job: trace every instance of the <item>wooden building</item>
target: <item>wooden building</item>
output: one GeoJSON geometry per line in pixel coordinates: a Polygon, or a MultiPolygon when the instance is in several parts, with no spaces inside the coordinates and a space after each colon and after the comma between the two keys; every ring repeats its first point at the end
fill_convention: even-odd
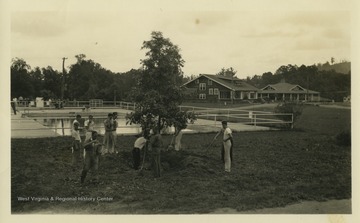
{"type": "Polygon", "coordinates": [[[279,83],[275,84],[270,84],[263,88],[258,92],[258,97],[260,98],[264,98],[275,101],[320,101],[320,94],[319,92],[307,89],[299,85],[286,83],[284,80],[279,83]]]}
{"type": "Polygon", "coordinates": [[[235,77],[228,77],[215,75],[205,74],[200,74],[198,77],[186,83],[182,86],[185,90],[188,99],[206,101],[210,102],[225,101],[239,101],[249,99],[257,99],[259,89],[235,77]]]}

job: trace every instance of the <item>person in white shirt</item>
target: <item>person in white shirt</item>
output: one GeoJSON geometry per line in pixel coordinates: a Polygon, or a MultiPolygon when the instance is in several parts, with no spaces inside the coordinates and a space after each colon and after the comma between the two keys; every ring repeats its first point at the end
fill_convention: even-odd
{"type": "MultiPolygon", "coordinates": [[[[132,151],[133,157],[133,166],[135,170],[138,170],[140,165],[141,155],[141,150],[145,147],[146,150],[146,146],[147,140],[144,136],[140,136],[142,137],[137,138],[134,144],[134,147],[132,151]]],[[[144,152],[145,154],[145,151],[144,152]]]]}
{"type": "Polygon", "coordinates": [[[89,119],[85,121],[84,126],[86,130],[85,137],[85,141],[86,141],[91,138],[92,134],[92,131],[94,131],[95,123],[93,119],[93,115],[89,115],[89,119]]]}
{"type": "Polygon", "coordinates": [[[224,154],[225,170],[226,172],[230,172],[231,170],[231,156],[232,138],[232,133],[231,129],[227,126],[227,121],[222,121],[222,129],[217,134],[214,138],[214,141],[222,131],[223,135],[223,142],[224,154]]]}
{"type": "Polygon", "coordinates": [[[75,167],[81,158],[81,147],[82,149],[81,142],[80,131],[82,128],[81,126],[80,128],[81,115],[76,115],[76,119],[73,121],[71,130],[71,134],[74,140],[73,143],[72,150],[73,158],[72,156],[73,171],[75,167]]]}
{"type": "Polygon", "coordinates": [[[182,134],[183,136],[182,128],[177,126],[176,128],[175,126],[175,135],[174,133],[175,139],[175,150],[177,151],[181,150],[181,144],[182,134]]]}
{"type": "Polygon", "coordinates": [[[109,113],[107,118],[104,122],[105,132],[103,142],[104,145],[103,150],[103,154],[105,154],[110,153],[110,154],[114,153],[113,140],[112,134],[113,128],[113,114],[111,113],[109,113]]]}
{"type": "Polygon", "coordinates": [[[117,112],[113,112],[113,120],[112,135],[112,139],[113,143],[112,144],[112,148],[111,150],[115,152],[116,154],[120,151],[118,150],[120,149],[116,148],[117,140],[117,133],[118,123],[117,119],[118,115],[117,117],[117,112]]]}

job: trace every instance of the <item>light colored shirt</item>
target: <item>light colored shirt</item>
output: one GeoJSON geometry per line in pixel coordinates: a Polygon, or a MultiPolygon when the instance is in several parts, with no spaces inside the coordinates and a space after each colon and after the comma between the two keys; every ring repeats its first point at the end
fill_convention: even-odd
{"type": "Polygon", "coordinates": [[[147,140],[143,137],[139,137],[138,140],[137,138],[134,144],[134,148],[137,148],[142,149],[145,145],[147,140]]]}
{"type": "Polygon", "coordinates": [[[87,129],[87,131],[93,131],[94,129],[95,123],[92,119],[92,121],[88,120],[86,120],[84,124],[84,125],[87,129]]]}
{"type": "Polygon", "coordinates": [[[115,118],[113,121],[112,131],[116,131],[118,126],[118,122],[115,118]]]}
{"type": "Polygon", "coordinates": [[[113,120],[111,119],[106,119],[104,122],[105,131],[107,132],[111,132],[113,129],[113,120]]]}
{"type": "Polygon", "coordinates": [[[72,124],[72,126],[71,130],[72,136],[75,140],[79,140],[81,142],[80,132],[79,128],[77,131],[75,126],[79,127],[78,128],[80,127],[80,123],[75,119],[72,124]]]}
{"type": "Polygon", "coordinates": [[[225,140],[229,138],[230,137],[231,137],[232,132],[230,128],[228,126],[225,130],[224,128],[223,140],[225,140]]]}

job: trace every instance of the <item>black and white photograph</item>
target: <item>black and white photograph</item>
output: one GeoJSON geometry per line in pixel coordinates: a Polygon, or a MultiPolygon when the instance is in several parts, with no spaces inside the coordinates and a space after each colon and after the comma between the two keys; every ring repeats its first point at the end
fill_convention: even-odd
{"type": "Polygon", "coordinates": [[[60,222],[85,219],[94,220],[120,220],[133,217],[140,221],[193,221],[278,222],[287,219],[296,222],[326,222],[335,223],[356,222],[358,203],[358,158],[356,131],[357,110],[358,52],[359,3],[354,0],[284,1],[213,0],[177,1],[80,0],[72,1],[48,0],[1,0],[1,46],[2,98],[1,115],[4,125],[1,135],[4,142],[1,169],[3,185],[1,219],[9,218],[8,223],[57,218],[60,222]]]}

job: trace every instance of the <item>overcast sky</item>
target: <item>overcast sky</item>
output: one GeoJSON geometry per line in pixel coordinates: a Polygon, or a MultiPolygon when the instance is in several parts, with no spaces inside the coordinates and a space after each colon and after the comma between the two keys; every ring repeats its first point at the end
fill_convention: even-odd
{"type": "Polygon", "coordinates": [[[145,58],[145,50],[141,50],[143,41],[150,40],[152,31],[159,31],[174,44],[179,46],[185,65],[183,69],[185,75],[204,73],[215,74],[222,68],[234,67],[239,78],[273,72],[282,65],[292,64],[301,65],[311,65],[317,63],[324,63],[334,57],[336,62],[343,60],[351,61],[351,1],[320,0],[322,1],[180,1],[171,4],[164,1],[146,1],[145,5],[136,1],[64,1],[17,0],[12,2],[11,19],[11,57],[23,58],[32,68],[37,66],[42,67],[51,66],[60,72],[62,65],[61,57],[67,57],[66,66],[75,63],[75,55],[82,54],[114,72],[125,72],[140,67],[140,60],[145,58]]]}

